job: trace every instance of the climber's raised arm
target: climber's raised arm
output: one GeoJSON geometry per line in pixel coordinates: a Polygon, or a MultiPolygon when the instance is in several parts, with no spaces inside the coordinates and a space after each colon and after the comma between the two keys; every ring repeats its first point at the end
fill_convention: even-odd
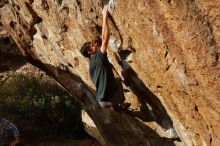
{"type": "Polygon", "coordinates": [[[102,42],[101,49],[100,49],[103,54],[107,52],[106,51],[107,49],[110,36],[109,27],[108,20],[107,16],[108,18],[108,5],[104,6],[104,7],[102,11],[103,19],[102,37],[102,42]]]}

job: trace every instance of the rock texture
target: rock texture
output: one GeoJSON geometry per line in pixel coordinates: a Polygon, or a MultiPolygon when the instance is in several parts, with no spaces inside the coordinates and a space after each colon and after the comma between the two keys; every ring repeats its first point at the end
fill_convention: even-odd
{"type": "Polygon", "coordinates": [[[82,120],[84,125],[84,129],[86,130],[88,134],[99,140],[100,144],[104,146],[105,145],[106,145],[105,141],[100,133],[97,128],[95,124],[86,112],[83,110],[82,113],[82,120]]]}
{"type": "MultiPolygon", "coordinates": [[[[166,131],[176,131],[184,145],[210,145],[215,146],[220,145],[220,93],[219,89],[220,85],[220,65],[219,61],[220,51],[220,14],[219,10],[220,6],[220,1],[214,0],[138,0],[110,0],[111,10],[110,20],[112,33],[108,55],[109,53],[109,58],[114,65],[119,75],[124,81],[126,100],[132,104],[129,111],[120,113],[110,110],[106,111],[100,108],[95,100],[91,90],[94,89],[88,76],[88,61],[79,52],[80,47],[85,41],[89,40],[95,35],[101,35],[101,25],[102,19],[100,9],[102,1],[94,0],[87,1],[81,0],[69,1],[71,0],[56,0],[52,1],[48,0],[0,0],[0,11],[3,27],[12,37],[21,51],[28,61],[45,71],[53,77],[71,93],[76,95],[86,111],[93,120],[102,135],[107,145],[160,145],[154,141],[161,141],[160,136],[173,137],[174,133],[166,135],[166,131]],[[111,123],[106,124],[106,113],[110,113],[111,123]]],[[[171,142],[166,144],[173,145],[171,142]]]]}

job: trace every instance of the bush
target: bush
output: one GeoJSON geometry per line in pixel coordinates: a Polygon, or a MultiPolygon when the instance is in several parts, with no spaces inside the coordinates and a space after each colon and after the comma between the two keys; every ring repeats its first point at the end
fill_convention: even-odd
{"type": "Polygon", "coordinates": [[[19,74],[20,75],[15,75],[8,79],[4,84],[0,86],[0,116],[7,118],[15,124],[23,135],[30,135],[41,134],[49,136],[66,136],[71,137],[76,136],[80,136],[84,134],[82,121],[81,118],[81,109],[80,105],[73,101],[70,95],[62,88],[54,82],[50,80],[39,80],[38,78],[31,76],[26,76],[19,74]]]}

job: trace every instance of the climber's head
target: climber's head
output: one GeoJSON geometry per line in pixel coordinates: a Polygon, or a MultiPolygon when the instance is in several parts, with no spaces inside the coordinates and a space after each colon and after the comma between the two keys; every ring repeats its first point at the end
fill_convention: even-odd
{"type": "Polygon", "coordinates": [[[80,50],[83,55],[84,56],[88,58],[90,58],[90,56],[96,54],[98,49],[100,48],[101,44],[102,41],[101,41],[100,37],[94,37],[94,39],[90,42],[88,42],[84,43],[81,49],[82,50],[80,50]]]}

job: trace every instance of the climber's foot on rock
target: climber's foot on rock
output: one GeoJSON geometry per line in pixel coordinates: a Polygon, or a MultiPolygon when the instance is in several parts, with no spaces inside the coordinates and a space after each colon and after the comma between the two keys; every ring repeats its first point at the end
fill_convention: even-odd
{"type": "Polygon", "coordinates": [[[131,105],[131,103],[125,102],[123,103],[121,103],[120,106],[121,110],[128,110],[128,109],[131,105]]]}

